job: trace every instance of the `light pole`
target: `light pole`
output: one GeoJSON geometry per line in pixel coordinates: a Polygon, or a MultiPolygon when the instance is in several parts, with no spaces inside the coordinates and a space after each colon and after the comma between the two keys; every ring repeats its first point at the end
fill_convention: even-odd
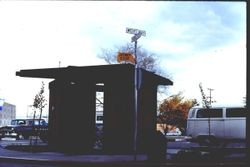
{"type": "Polygon", "coordinates": [[[135,44],[134,54],[135,58],[135,63],[134,80],[134,88],[135,94],[134,99],[135,103],[134,108],[135,112],[134,113],[134,159],[136,162],[137,158],[136,156],[137,154],[137,131],[138,127],[137,123],[138,119],[137,117],[138,109],[138,91],[139,87],[138,82],[138,71],[137,54],[137,40],[142,36],[146,36],[146,32],[142,30],[134,29],[130,28],[126,28],[126,33],[133,34],[135,35],[131,38],[131,42],[134,42],[135,44]]]}

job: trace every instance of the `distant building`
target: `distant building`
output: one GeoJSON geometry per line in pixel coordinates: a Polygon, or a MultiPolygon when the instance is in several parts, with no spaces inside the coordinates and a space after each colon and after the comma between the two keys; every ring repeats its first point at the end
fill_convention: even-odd
{"type": "Polygon", "coordinates": [[[9,125],[11,122],[11,120],[16,118],[16,107],[15,105],[4,102],[3,103],[0,108],[0,127],[2,126],[9,125]]]}

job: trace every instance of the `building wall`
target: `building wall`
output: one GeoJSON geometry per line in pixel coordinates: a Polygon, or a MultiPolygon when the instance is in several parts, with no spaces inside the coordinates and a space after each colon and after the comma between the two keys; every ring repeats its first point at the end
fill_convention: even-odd
{"type": "Polygon", "coordinates": [[[11,120],[16,118],[16,107],[15,105],[4,102],[3,105],[2,110],[0,110],[0,127],[7,125],[9,125],[11,122],[11,120]]]}

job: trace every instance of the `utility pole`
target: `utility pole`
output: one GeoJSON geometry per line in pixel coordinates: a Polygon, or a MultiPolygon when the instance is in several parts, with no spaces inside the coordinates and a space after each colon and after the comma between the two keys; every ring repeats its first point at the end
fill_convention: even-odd
{"type": "Polygon", "coordinates": [[[137,54],[137,40],[142,36],[146,36],[146,32],[142,30],[134,29],[130,28],[126,28],[126,33],[133,34],[135,35],[131,38],[131,42],[134,42],[135,44],[134,52],[135,60],[134,84],[135,94],[135,105],[134,111],[135,109],[134,118],[134,159],[136,162],[137,158],[137,133],[138,127],[137,123],[138,119],[137,117],[138,109],[138,91],[139,87],[138,80],[138,71],[137,54]]]}
{"type": "Polygon", "coordinates": [[[215,90],[211,88],[208,88],[209,92],[209,97],[208,95],[209,100],[209,104],[211,108],[212,107],[212,103],[216,102],[214,101],[212,101],[212,97],[211,92],[215,90]]]}

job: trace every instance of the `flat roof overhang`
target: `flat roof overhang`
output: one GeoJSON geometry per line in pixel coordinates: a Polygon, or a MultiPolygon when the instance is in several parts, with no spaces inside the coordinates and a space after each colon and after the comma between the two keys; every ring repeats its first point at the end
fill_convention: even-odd
{"type": "MultiPolygon", "coordinates": [[[[56,79],[83,79],[85,76],[89,80],[97,82],[101,82],[109,80],[113,80],[127,74],[132,75],[134,75],[134,65],[130,64],[114,64],[112,65],[88,66],[71,66],[60,68],[51,68],[35,69],[31,69],[21,70],[16,72],[16,76],[25,77],[39,78],[56,79]]],[[[173,82],[170,80],[161,76],[157,75],[153,73],[142,69],[142,74],[143,78],[146,78],[147,82],[149,81],[157,85],[173,85],[173,82]]]]}

